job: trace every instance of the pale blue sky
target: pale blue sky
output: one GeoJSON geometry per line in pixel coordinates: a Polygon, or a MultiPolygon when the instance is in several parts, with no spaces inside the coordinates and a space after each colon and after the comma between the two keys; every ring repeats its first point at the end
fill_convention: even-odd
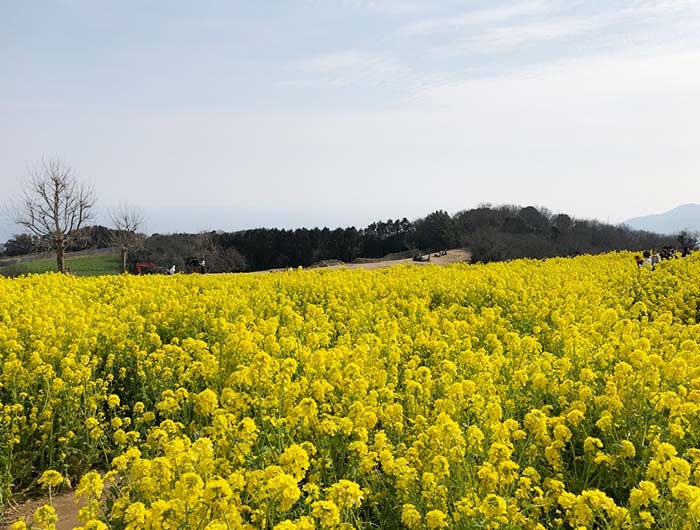
{"type": "MultiPolygon", "coordinates": [[[[516,2],[429,0],[321,0],[188,2],[82,1],[24,2],[0,0],[0,183],[7,198],[19,192],[26,165],[56,154],[71,164],[78,177],[95,183],[101,216],[110,206],[126,202],[144,209],[150,231],[251,228],[257,226],[363,226],[378,218],[419,217],[439,208],[452,212],[485,202],[543,205],[553,210],[614,222],[700,200],[700,1],[655,0],[592,1],[525,0],[516,2]]],[[[14,230],[0,223],[0,241],[14,230]]]]}

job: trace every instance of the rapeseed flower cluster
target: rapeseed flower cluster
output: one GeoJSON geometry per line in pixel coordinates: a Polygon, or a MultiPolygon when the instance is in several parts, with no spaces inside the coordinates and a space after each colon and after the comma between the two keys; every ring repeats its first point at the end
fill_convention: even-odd
{"type": "MultiPolygon", "coordinates": [[[[653,273],[636,267],[629,253],[469,266],[398,268],[375,271],[311,271],[244,275],[76,278],[53,274],[0,280],[0,498],[4,503],[20,492],[43,487],[50,495],[74,483],[82,500],[80,529],[241,529],[300,530],[365,528],[460,529],[699,528],[700,511],[700,256],[661,263],[653,273]]],[[[56,514],[49,503],[15,528],[55,528],[56,514]]]]}

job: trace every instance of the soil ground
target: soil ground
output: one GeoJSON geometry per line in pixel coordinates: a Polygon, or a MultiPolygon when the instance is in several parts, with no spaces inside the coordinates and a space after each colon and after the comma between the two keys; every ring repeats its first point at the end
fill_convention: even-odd
{"type": "MultiPolygon", "coordinates": [[[[322,269],[360,269],[373,270],[391,267],[398,265],[409,265],[413,266],[438,265],[444,266],[462,262],[471,262],[471,253],[463,249],[453,249],[447,251],[447,254],[440,256],[430,255],[430,261],[414,261],[410,258],[389,260],[383,259],[379,259],[375,261],[364,261],[360,263],[345,263],[333,260],[331,265],[325,267],[318,265],[310,267],[315,270],[322,269]]],[[[286,269],[271,269],[266,271],[259,271],[263,273],[281,272],[286,269]]]]}
{"type": "Polygon", "coordinates": [[[467,251],[462,249],[447,250],[447,254],[440,256],[430,255],[430,261],[414,261],[410,258],[393,260],[384,260],[366,263],[354,263],[331,266],[327,268],[334,269],[344,268],[353,269],[360,269],[375,270],[400,265],[413,265],[417,266],[434,265],[449,265],[462,262],[470,262],[471,258],[471,254],[467,251]]]}
{"type": "MultiPolygon", "coordinates": [[[[73,491],[53,496],[53,505],[59,518],[56,527],[57,530],[71,530],[75,527],[82,526],[77,517],[78,510],[83,504],[75,504],[75,498],[73,491]]],[[[8,510],[0,525],[0,530],[9,530],[12,524],[23,517],[29,521],[34,511],[44,504],[48,503],[48,498],[40,498],[24,502],[8,510]]]]}

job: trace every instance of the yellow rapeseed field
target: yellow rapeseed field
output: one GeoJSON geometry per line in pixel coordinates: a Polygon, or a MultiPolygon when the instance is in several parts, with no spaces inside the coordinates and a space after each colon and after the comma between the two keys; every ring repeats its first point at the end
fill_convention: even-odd
{"type": "MultiPolygon", "coordinates": [[[[80,515],[85,529],[399,529],[535,529],[700,528],[700,285],[700,255],[661,263],[656,271],[638,270],[630,253],[470,266],[395,268],[377,271],[306,271],[253,275],[73,278],[52,273],[0,281],[0,505],[5,506],[18,494],[45,489],[50,495],[74,485],[85,503],[80,515]]],[[[54,528],[56,516],[50,502],[34,513],[33,528],[54,528]]]]}

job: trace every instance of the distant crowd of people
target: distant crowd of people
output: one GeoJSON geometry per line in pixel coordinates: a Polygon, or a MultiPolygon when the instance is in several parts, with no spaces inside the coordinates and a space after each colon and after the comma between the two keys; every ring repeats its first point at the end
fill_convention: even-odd
{"type": "Polygon", "coordinates": [[[680,257],[684,258],[691,255],[692,251],[688,246],[679,251],[671,246],[665,246],[660,252],[645,250],[641,256],[635,256],[635,260],[638,268],[645,268],[649,270],[655,270],[657,264],[664,260],[678,259],[680,251],[680,257]]]}

